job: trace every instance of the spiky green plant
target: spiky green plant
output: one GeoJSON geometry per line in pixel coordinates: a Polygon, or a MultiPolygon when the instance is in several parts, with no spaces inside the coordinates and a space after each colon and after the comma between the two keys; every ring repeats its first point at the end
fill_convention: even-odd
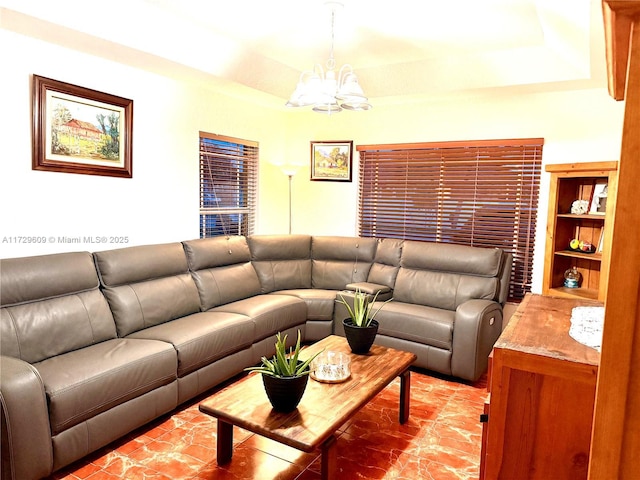
{"type": "Polygon", "coordinates": [[[372,307],[380,292],[376,292],[374,296],[370,300],[370,295],[362,292],[358,287],[354,292],[354,297],[353,306],[344,298],[342,294],[338,294],[339,298],[338,302],[342,304],[346,307],[350,317],[355,325],[359,327],[368,327],[378,313],[392,298],[387,300],[374,311],[372,307]]]}
{"type": "Polygon", "coordinates": [[[254,371],[276,377],[294,377],[309,374],[309,366],[313,359],[323,351],[317,353],[305,361],[299,364],[298,360],[301,343],[300,331],[298,330],[297,341],[295,347],[291,347],[287,354],[286,343],[287,337],[286,333],[283,338],[279,331],[276,336],[275,354],[270,360],[264,356],[261,358],[262,364],[259,366],[245,368],[245,371],[254,371]]]}

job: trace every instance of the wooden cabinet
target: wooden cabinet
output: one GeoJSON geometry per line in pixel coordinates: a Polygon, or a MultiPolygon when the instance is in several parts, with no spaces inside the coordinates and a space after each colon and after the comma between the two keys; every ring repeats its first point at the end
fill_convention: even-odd
{"type": "Polygon", "coordinates": [[[591,163],[557,164],[546,165],[546,169],[551,175],[543,286],[543,294],[548,295],[575,298],[583,298],[604,301],[608,279],[611,236],[617,186],[617,162],[593,162],[591,163]],[[591,206],[596,186],[607,184],[606,208],[597,213],[571,214],[571,208],[574,200],[585,200],[591,206]],[[579,288],[568,288],[564,286],[564,272],[575,266],[582,278],[579,288]],[[584,253],[570,249],[570,242],[573,238],[593,244],[597,251],[593,253],[584,253]]]}
{"type": "Polygon", "coordinates": [[[495,345],[492,354],[489,379],[488,421],[484,429],[480,479],[488,480],[541,480],[586,479],[588,467],[597,372],[600,356],[599,352],[574,340],[568,335],[572,308],[576,306],[600,306],[600,302],[527,294],[495,345]]]}

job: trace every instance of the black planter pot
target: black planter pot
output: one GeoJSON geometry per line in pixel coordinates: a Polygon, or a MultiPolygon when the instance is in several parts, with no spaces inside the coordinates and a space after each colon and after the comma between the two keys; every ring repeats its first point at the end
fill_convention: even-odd
{"type": "Polygon", "coordinates": [[[296,409],[305,391],[308,380],[308,374],[295,377],[275,377],[270,375],[262,374],[262,378],[266,393],[274,410],[281,412],[290,412],[296,409]]]}
{"type": "Polygon", "coordinates": [[[351,318],[343,319],[343,324],[346,338],[354,354],[367,354],[375,340],[379,325],[377,321],[373,320],[368,327],[359,327],[354,324],[351,318]]]}

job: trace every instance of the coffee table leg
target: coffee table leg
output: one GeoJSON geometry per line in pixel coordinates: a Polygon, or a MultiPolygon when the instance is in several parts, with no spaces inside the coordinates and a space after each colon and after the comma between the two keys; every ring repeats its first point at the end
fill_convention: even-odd
{"type": "Polygon", "coordinates": [[[333,435],[324,442],[321,448],[321,480],[329,480],[334,479],[337,468],[337,456],[336,439],[335,435],[333,435]]]}
{"type": "Polygon", "coordinates": [[[233,425],[218,418],[217,425],[217,463],[220,465],[227,463],[231,460],[233,448],[233,425]]]}
{"type": "Polygon", "coordinates": [[[402,425],[408,421],[410,408],[410,370],[406,369],[400,376],[400,394],[399,417],[399,421],[402,425]]]}

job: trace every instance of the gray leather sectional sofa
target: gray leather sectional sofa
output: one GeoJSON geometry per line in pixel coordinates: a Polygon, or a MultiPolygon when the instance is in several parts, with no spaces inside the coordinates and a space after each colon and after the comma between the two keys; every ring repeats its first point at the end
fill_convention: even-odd
{"type": "Polygon", "coordinates": [[[488,355],[502,328],[502,307],[506,299],[512,258],[500,250],[390,239],[296,235],[222,237],[94,252],[66,253],[1,260],[0,269],[0,374],[2,479],[39,479],[89,454],[237,374],[266,355],[273,355],[275,333],[287,333],[293,342],[299,329],[307,343],[341,332],[342,311],[335,295],[354,282],[370,289],[389,288],[394,298],[378,315],[380,326],[377,343],[417,353],[416,366],[468,380],[476,380],[486,369],[488,355]]]}

